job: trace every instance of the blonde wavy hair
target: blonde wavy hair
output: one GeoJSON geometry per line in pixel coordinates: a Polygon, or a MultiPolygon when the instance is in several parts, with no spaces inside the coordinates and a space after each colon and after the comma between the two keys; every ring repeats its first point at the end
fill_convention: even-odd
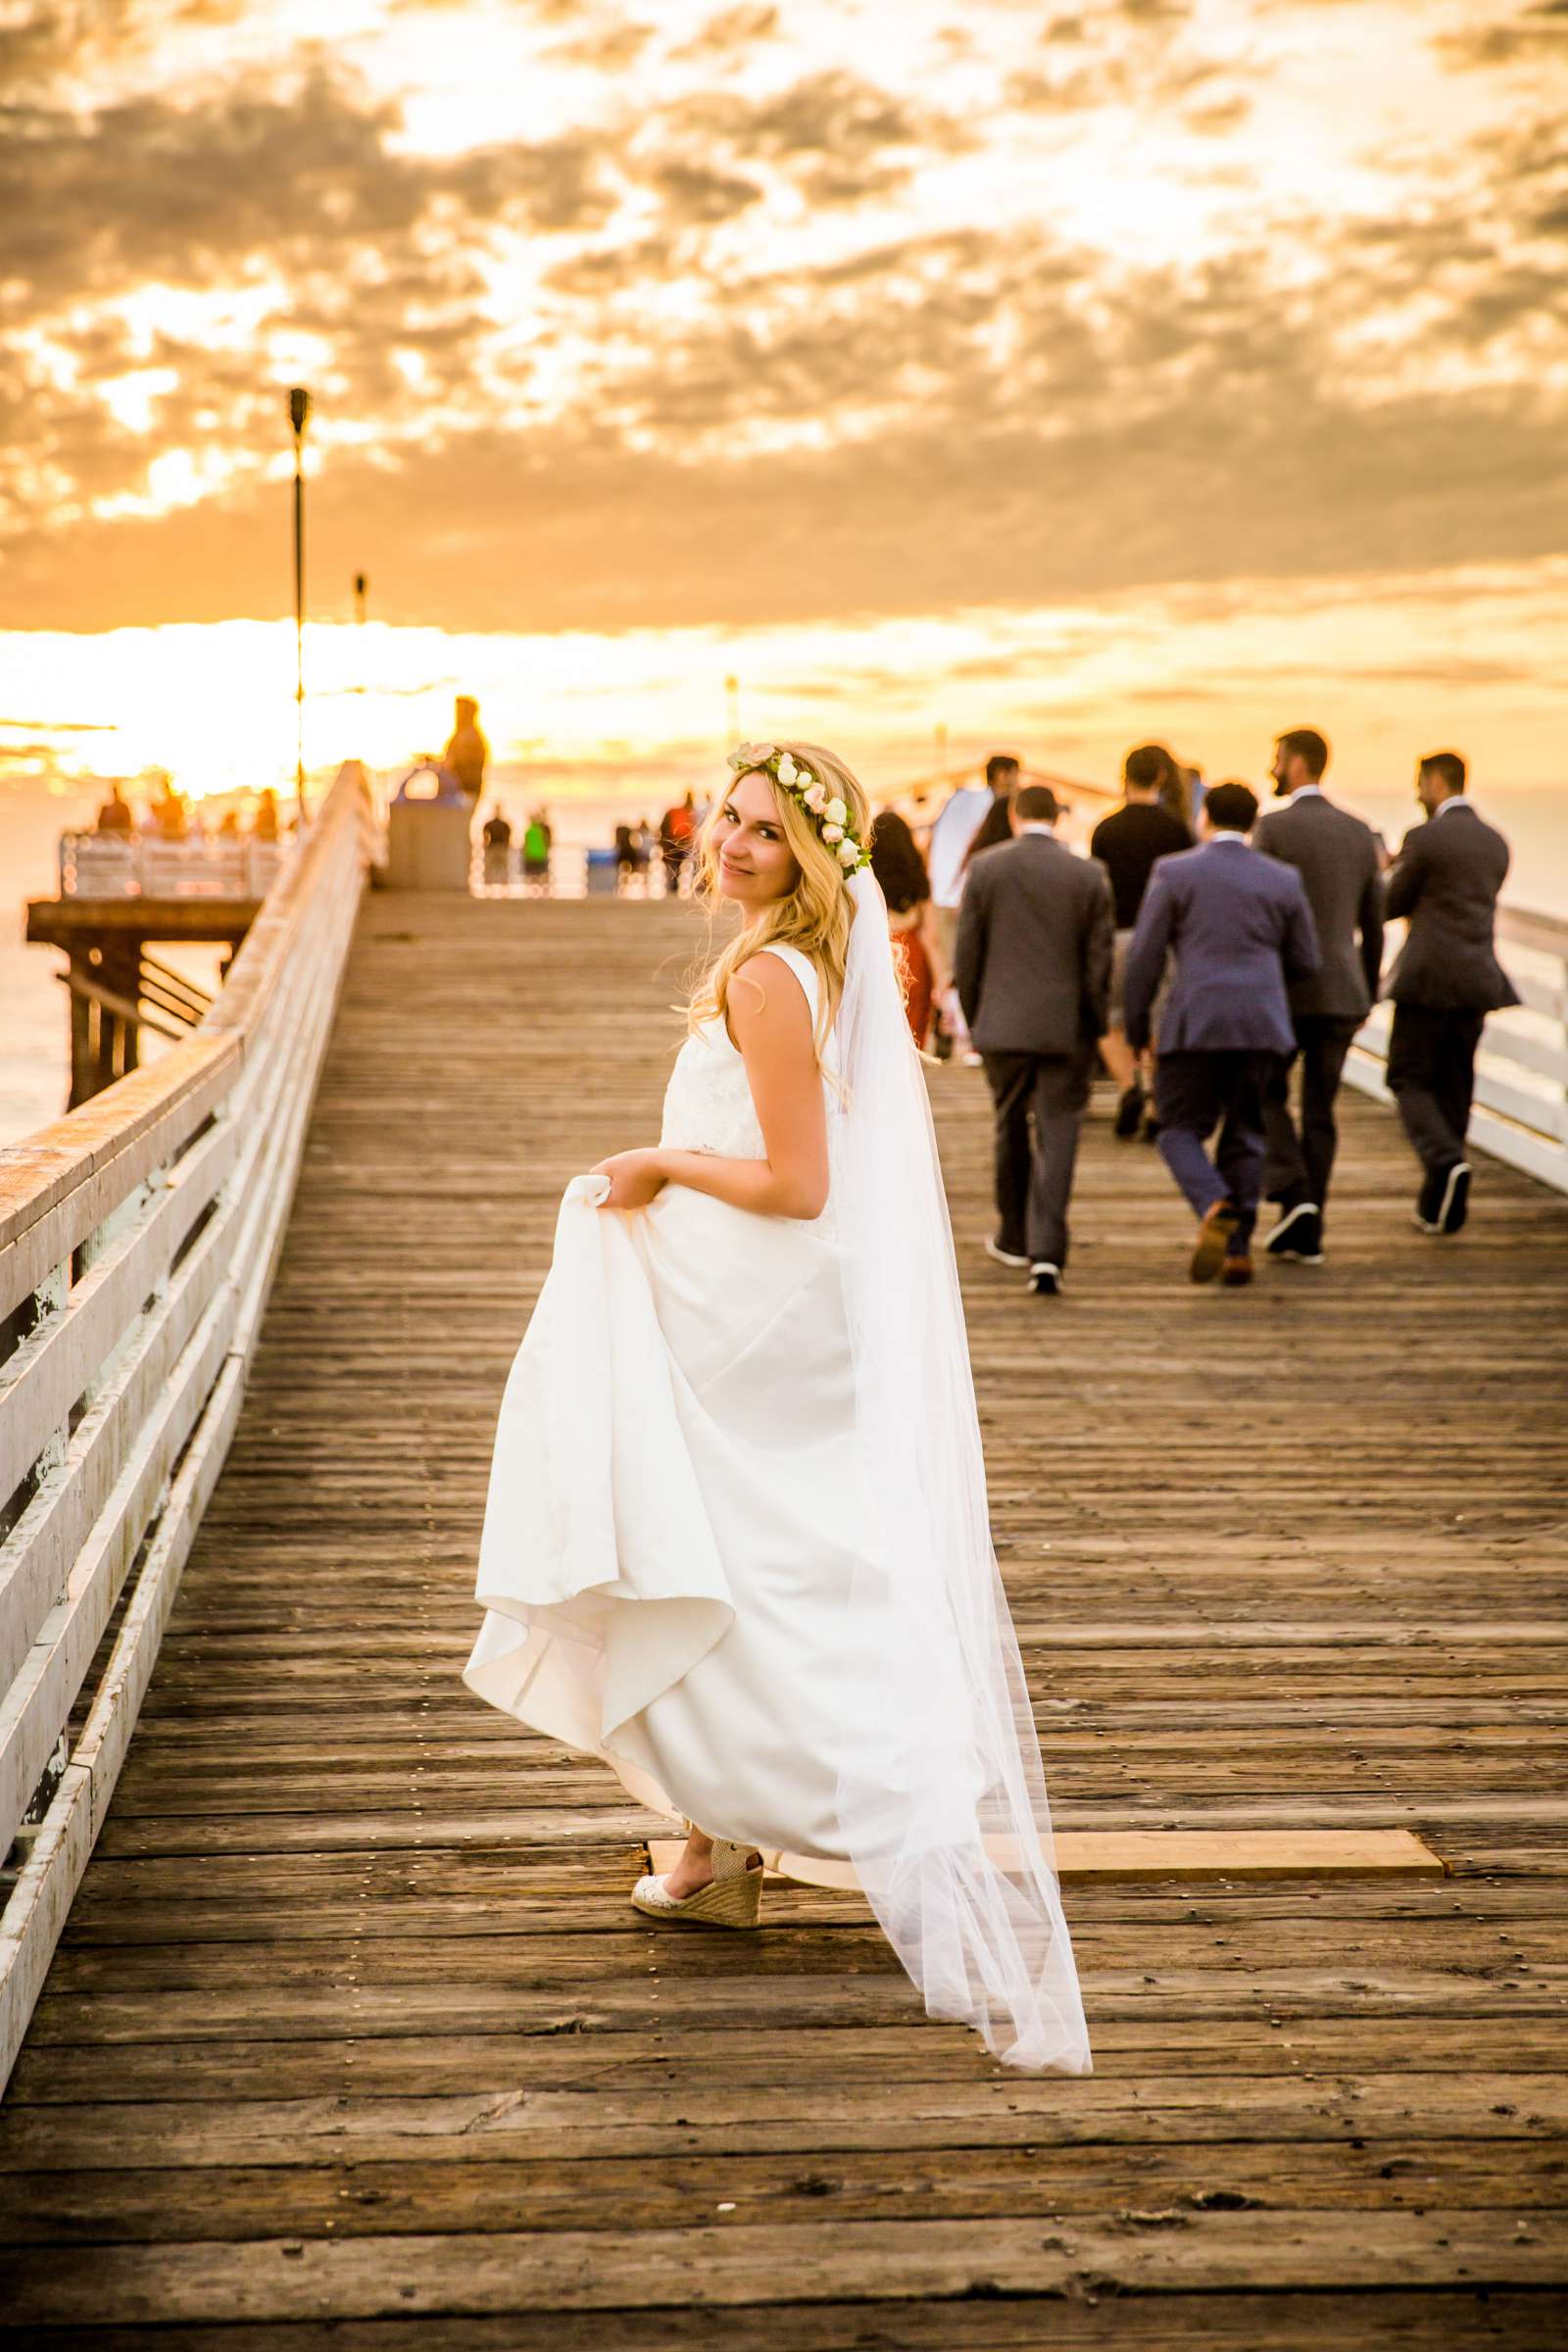
{"type": "MultiPolygon", "coordinates": [[[[785,840],[797,861],[794,887],[762,909],[702,966],[694,981],[687,1010],[688,1029],[727,1014],[731,986],[740,967],[752,956],[778,944],[795,948],[810,958],[822,983],[815,1024],[815,1045],[819,1063],[843,989],[855,907],[844,867],[810,813],[764,769],[744,772],[763,774],[773,788],[785,840]]],[[[863,787],[841,759],[818,745],[774,739],[775,748],[809,769],[850,810],[848,830],[862,842],[870,839],[870,808],[863,787]]],[[[712,807],[698,842],[697,889],[708,906],[710,927],[721,902],[718,890],[718,830],[726,801],[743,777],[731,774],[712,807]]]]}

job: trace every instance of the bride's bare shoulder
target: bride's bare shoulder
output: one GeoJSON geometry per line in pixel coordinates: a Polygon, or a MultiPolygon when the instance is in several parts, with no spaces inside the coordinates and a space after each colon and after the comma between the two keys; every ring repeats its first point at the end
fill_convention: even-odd
{"type": "Polygon", "coordinates": [[[801,1027],[808,1036],[813,1012],[799,969],[791,957],[765,947],[746,958],[732,973],[729,1002],[732,1027],[739,1043],[748,1029],[765,1028],[775,1034],[801,1027]]]}

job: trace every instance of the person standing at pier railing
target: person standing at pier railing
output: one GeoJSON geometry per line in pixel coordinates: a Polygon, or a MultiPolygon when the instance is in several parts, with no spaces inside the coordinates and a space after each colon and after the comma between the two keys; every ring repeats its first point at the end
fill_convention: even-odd
{"type": "Polygon", "coordinates": [[[692,850],[696,831],[696,819],[693,795],[689,791],[681,801],[673,804],[665,811],[661,822],[659,840],[663,866],[666,896],[678,894],[686,860],[692,850]]]}
{"type": "Polygon", "coordinates": [[[1253,839],[1256,849],[1297,868],[1306,891],[1322,957],[1316,974],[1294,983],[1289,994],[1296,1053],[1277,1068],[1266,1089],[1264,1106],[1266,1149],[1264,1191],[1281,1211],[1265,1248],[1276,1258],[1314,1266],[1322,1263],[1328,1192],[1338,1142],[1335,1105],[1349,1046],[1380,991],[1384,936],[1383,882],[1377,841],[1369,826],[1329,799],[1321,787],[1329,760],[1329,744],[1316,730],[1296,729],[1277,739],[1272,772],[1282,808],[1263,814],[1253,839]],[[1291,1112],[1290,1074],[1298,1059],[1301,1074],[1299,1127],[1291,1112]]]}
{"type": "Polygon", "coordinates": [[[1415,1223],[1429,1235],[1454,1235],[1466,1222],[1472,1175],[1465,1153],[1477,1053],[1487,1015],[1521,1002],[1494,953],[1495,906],[1511,858],[1503,835],[1483,821],[1466,797],[1467,763],[1454,752],[1426,756],[1417,765],[1416,792],[1427,820],[1407,833],[1385,884],[1388,918],[1407,918],[1407,935],[1388,984],[1394,1011],[1386,1080],[1424,1173],[1414,1211],[1415,1223]]]}
{"type": "Polygon", "coordinates": [[[477,1693],[556,1740],[609,1762],[633,1797],[691,1825],[678,1864],[631,1890],[638,1913],[662,1926],[750,1929],[759,1920],[765,1855],[817,1882],[859,1886],[932,2016],[969,2024],[1005,2062],[1080,2075],[1091,2065],[1077,1978],[1052,1855],[1043,1775],[1027,1688],[989,1532],[984,1465],[959,1289],[923,1069],[907,1028],[883,896],[869,865],[867,797],[840,758],[802,743],[742,746],[700,843],[700,885],[740,919],[696,985],[656,1148],[617,1152],[566,1187],[553,1261],[502,1406],[476,1586],[487,1614],[465,1677],[477,1693]]]}
{"type": "Polygon", "coordinates": [[[461,697],[456,699],[454,730],[442,755],[442,763],[453,776],[471,805],[476,806],[482,793],[489,747],[477,724],[479,704],[472,698],[461,697]]]}
{"type": "Polygon", "coordinates": [[[1146,896],[1126,967],[1125,1004],[1127,1041],[1136,1053],[1150,1043],[1152,1010],[1169,954],[1176,965],[1158,1027],[1156,1088],[1159,1151],[1199,1222],[1189,1271],[1192,1280],[1243,1287],[1253,1281],[1250,1248],[1264,1166],[1263,1096],[1278,1063],[1294,1050],[1287,988],[1317,971],[1319,948],[1300,876],[1250,846],[1259,805],[1250,787],[1232,780],[1205,795],[1198,849],[1158,861],[1146,896]],[[1204,1146],[1217,1126],[1218,1140],[1212,1159],[1204,1146]]]}
{"type": "Polygon", "coordinates": [[[96,821],[96,830],[100,835],[129,839],[133,835],[135,827],[133,811],[124,798],[122,786],[118,780],[111,785],[110,799],[99,809],[96,821]]]}

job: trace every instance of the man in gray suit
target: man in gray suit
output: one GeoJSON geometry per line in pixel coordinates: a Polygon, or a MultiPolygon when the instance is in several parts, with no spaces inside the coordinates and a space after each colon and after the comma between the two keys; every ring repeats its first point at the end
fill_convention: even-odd
{"type": "Polygon", "coordinates": [[[1250,1248],[1260,1194],[1264,1155],[1263,1094],[1279,1063],[1295,1050],[1287,988],[1316,973],[1320,954],[1302,882],[1295,870],[1253,851],[1248,838],[1257,820],[1258,799],[1244,783],[1226,782],[1207,793],[1200,821],[1200,848],[1158,860],[1152,871],[1126,964],[1124,1004],[1128,1046],[1140,1053],[1150,1042],[1151,1013],[1169,952],[1176,967],[1158,1031],[1155,1098],[1159,1150],[1200,1223],[1189,1270],[1193,1281],[1246,1285],[1253,1279],[1250,1248]],[[1204,1144],[1217,1125],[1220,1134],[1212,1159],[1204,1144]]]}
{"type": "Polygon", "coordinates": [[[1266,1246],[1270,1255],[1313,1266],[1323,1261],[1323,1225],[1337,1144],[1335,1104],[1348,1049],[1379,992],[1384,931],[1381,862],[1376,838],[1367,824],[1328,799],[1320,784],[1330,757],[1326,740],[1314,730],[1298,728],[1278,738],[1272,771],[1282,807],[1263,815],[1253,836],[1256,849],[1294,866],[1302,878],[1322,956],[1317,974],[1292,985],[1290,1006],[1301,1075],[1299,1132],[1291,1112],[1289,1060],[1278,1068],[1265,1090],[1265,1193],[1282,1210],[1266,1246]]]}
{"type": "Polygon", "coordinates": [[[1466,798],[1467,766],[1458,754],[1441,753],[1422,759],[1417,769],[1417,795],[1428,818],[1407,834],[1387,879],[1386,912],[1391,919],[1407,918],[1409,930],[1388,984],[1395,1007],[1387,1069],[1388,1083],[1425,1174],[1414,1212],[1416,1223],[1428,1234],[1456,1234],[1466,1221],[1471,1175],[1464,1148],[1474,1085],[1475,1058],[1487,1013],[1521,1002],[1494,953],[1496,899],[1509,866],[1509,848],[1503,836],[1480,818],[1466,798]]]}
{"type": "Polygon", "coordinates": [[[1024,786],[1014,796],[1015,839],[974,856],[960,906],[955,956],[955,979],[961,1006],[993,1094],[995,1113],[995,1194],[1000,1231],[985,1247],[1000,1263],[1029,1271],[1029,1287],[1039,1297],[1058,1294],[1068,1253],[1067,1213],[1082,1116],[1090,1095],[1095,1047],[1106,1024],[1114,926],[1110,884],[1102,865],[1075,857],[1054,837],[1061,808],[1048,786],[1024,786]]]}

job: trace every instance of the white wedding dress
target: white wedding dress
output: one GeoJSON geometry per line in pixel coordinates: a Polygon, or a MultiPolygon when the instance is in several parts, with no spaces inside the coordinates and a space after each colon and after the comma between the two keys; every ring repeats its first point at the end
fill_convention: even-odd
{"type": "MultiPolygon", "coordinates": [[[[555,1259],[503,1399],[480,1557],[477,1594],[488,1612],[465,1678],[477,1694],[572,1747],[604,1757],[638,1800],[790,1862],[849,1862],[837,1825],[840,1726],[852,1722],[869,1661],[845,1614],[858,1553],[875,1541],[857,1449],[853,1381],[831,1204],[815,1222],[754,1215],[674,1184],[630,1216],[600,1209],[605,1180],[582,1176],[568,1186],[558,1220],[555,1259]]],[[[667,1147],[752,1159],[765,1154],[742,1057],[717,1020],[685,1041],[667,1088],[661,1142],[667,1147]]],[[[816,1019],[816,973],[803,954],[773,949],[798,976],[816,1019]]],[[[823,1080],[830,1118],[838,1099],[823,1080]]]]}
{"type": "MultiPolygon", "coordinates": [[[[969,2023],[1010,2063],[1082,2074],[1091,2064],[1071,1949],[1059,1903],[1033,1715],[989,1535],[981,1447],[952,1244],[923,1078],[903,1013],[880,891],[858,874],[849,976],[823,1065],[854,1076],[848,1089],[823,1076],[833,1182],[825,1213],[811,1222],[754,1214],[670,1183],[640,1212],[605,1211],[608,1179],[579,1175],[563,1196],[552,1264],[502,1400],[476,1583],[485,1617],[464,1677],[473,1692],[546,1736],[607,1762],[636,1801],[746,1846],[798,1879],[860,1886],[933,2014],[969,2023]]],[[[681,1047],[664,1099],[663,1145],[732,1157],[766,1156],[743,1059],[720,1020],[710,1020],[681,1047]]],[[[799,980],[816,1022],[818,978],[807,956],[771,946],[799,980]]]]}

